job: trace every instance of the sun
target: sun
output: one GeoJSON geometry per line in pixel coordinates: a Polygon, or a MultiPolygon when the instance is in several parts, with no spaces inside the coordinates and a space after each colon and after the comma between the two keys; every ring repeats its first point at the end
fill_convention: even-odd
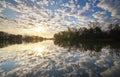
{"type": "Polygon", "coordinates": [[[39,32],[43,32],[44,30],[44,28],[42,27],[37,27],[33,28],[34,31],[39,32]]]}

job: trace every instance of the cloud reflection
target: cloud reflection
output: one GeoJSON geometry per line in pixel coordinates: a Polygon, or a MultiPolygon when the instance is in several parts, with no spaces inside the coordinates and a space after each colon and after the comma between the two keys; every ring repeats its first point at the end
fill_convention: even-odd
{"type": "Polygon", "coordinates": [[[74,51],[68,52],[67,49],[64,49],[60,47],[54,45],[52,41],[45,41],[40,43],[16,45],[9,46],[5,48],[1,48],[0,51],[0,66],[1,66],[7,61],[12,60],[16,62],[15,64],[19,65],[20,66],[15,68],[8,71],[6,71],[0,67],[0,74],[1,76],[12,77],[53,77],[65,77],[72,76],[76,77],[80,76],[91,77],[99,77],[103,76],[108,77],[111,75],[111,77],[114,77],[116,73],[116,71],[119,71],[120,69],[118,68],[120,64],[120,57],[117,57],[110,54],[110,50],[106,48],[103,48],[101,52],[97,52],[85,51],[87,52],[74,51]]]}

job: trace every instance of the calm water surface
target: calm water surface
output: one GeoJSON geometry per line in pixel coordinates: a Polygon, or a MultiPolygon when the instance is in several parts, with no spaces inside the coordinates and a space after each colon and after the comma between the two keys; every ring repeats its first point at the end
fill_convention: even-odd
{"type": "Polygon", "coordinates": [[[28,43],[9,45],[3,47],[3,45],[0,49],[0,77],[120,77],[120,50],[118,49],[112,49],[108,46],[103,47],[101,50],[102,51],[96,52],[94,49],[93,51],[89,50],[81,50],[78,48],[72,47],[74,48],[66,48],[55,45],[53,41],[42,41],[44,42],[32,43],[28,43]]]}

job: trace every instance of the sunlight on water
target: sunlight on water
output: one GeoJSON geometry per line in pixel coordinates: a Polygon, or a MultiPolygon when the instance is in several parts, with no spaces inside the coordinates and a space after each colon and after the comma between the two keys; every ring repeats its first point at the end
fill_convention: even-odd
{"type": "Polygon", "coordinates": [[[33,49],[34,50],[39,52],[43,52],[44,49],[41,47],[38,46],[33,49]]]}

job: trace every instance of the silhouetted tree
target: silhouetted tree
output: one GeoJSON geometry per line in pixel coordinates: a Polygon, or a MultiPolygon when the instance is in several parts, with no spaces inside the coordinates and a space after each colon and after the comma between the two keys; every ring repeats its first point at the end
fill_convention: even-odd
{"type": "MultiPolygon", "coordinates": [[[[55,40],[61,41],[65,40],[70,41],[79,41],[84,40],[88,41],[86,40],[93,41],[97,40],[106,41],[114,41],[112,40],[117,41],[119,40],[120,42],[120,35],[119,37],[120,32],[120,28],[119,23],[118,23],[114,25],[116,27],[112,28],[108,28],[111,30],[106,31],[106,32],[101,30],[101,28],[98,23],[94,23],[96,24],[92,24],[93,26],[89,28],[83,28],[77,29],[73,28],[75,29],[68,28],[68,31],[63,31],[58,33],[54,35],[55,40]]],[[[112,23],[110,26],[113,25],[112,23]]]]}

